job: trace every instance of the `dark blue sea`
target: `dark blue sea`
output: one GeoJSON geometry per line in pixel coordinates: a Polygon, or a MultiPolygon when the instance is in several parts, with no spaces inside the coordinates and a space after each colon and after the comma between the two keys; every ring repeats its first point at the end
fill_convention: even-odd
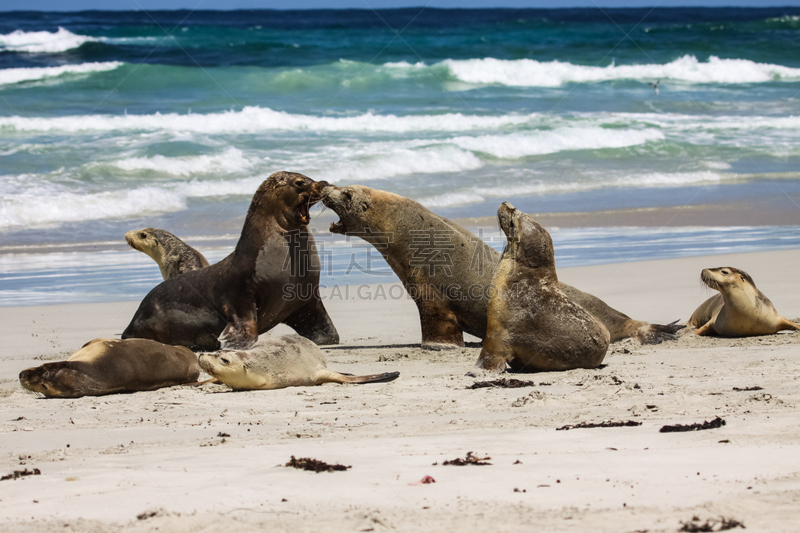
{"type": "MultiPolygon", "coordinates": [[[[168,229],[217,261],[232,249],[250,199],[260,182],[276,170],[293,170],[340,185],[359,183],[408,196],[449,218],[491,216],[505,199],[528,212],[585,212],[704,204],[709,203],[787,202],[800,206],[800,8],[693,8],[510,10],[449,10],[416,8],[395,10],[4,13],[0,21],[0,305],[138,299],[161,279],[151,259],[124,246],[125,231],[150,226],[168,229]]],[[[778,226],[719,228],[685,226],[678,216],[668,227],[552,229],[559,266],[564,266],[800,246],[797,215],[778,226]]],[[[375,263],[373,275],[347,270],[354,243],[333,240],[322,231],[318,237],[337,259],[322,280],[327,284],[394,281],[385,264],[375,263]]],[[[313,212],[321,227],[336,218],[331,212],[313,212]]]]}

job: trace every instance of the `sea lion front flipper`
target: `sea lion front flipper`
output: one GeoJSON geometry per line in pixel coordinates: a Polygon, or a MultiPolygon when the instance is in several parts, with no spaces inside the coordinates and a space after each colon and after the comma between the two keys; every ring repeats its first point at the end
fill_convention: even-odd
{"type": "Polygon", "coordinates": [[[286,318],[283,323],[294,329],[296,333],[310,340],[318,345],[331,345],[339,343],[339,335],[330,317],[325,308],[317,290],[311,300],[305,305],[286,318]]]}
{"type": "Polygon", "coordinates": [[[218,338],[221,350],[242,349],[249,349],[258,339],[258,324],[256,316],[256,312],[255,301],[245,310],[238,313],[234,309],[231,313],[227,313],[228,323],[218,338]]]}
{"type": "Polygon", "coordinates": [[[423,297],[415,302],[419,310],[422,337],[421,348],[435,351],[453,349],[464,346],[463,333],[459,325],[458,320],[454,312],[430,298],[423,297]]]}

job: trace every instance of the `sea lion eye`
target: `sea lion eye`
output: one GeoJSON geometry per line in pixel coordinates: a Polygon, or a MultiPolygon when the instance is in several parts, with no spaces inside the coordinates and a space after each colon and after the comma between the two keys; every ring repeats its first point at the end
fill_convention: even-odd
{"type": "Polygon", "coordinates": [[[147,236],[147,234],[142,232],[142,233],[139,234],[139,236],[141,239],[145,239],[147,236]]]}
{"type": "Polygon", "coordinates": [[[305,184],[305,180],[301,179],[299,179],[295,181],[295,186],[299,188],[304,186],[305,184]]]}
{"type": "Polygon", "coordinates": [[[348,191],[344,190],[346,191],[343,191],[343,195],[348,201],[352,200],[352,194],[348,191]]]}
{"type": "Polygon", "coordinates": [[[728,275],[730,272],[727,270],[722,270],[721,273],[725,275],[728,275]]]}
{"type": "Polygon", "coordinates": [[[221,362],[226,365],[230,364],[229,363],[229,360],[225,358],[220,358],[221,362]]]}

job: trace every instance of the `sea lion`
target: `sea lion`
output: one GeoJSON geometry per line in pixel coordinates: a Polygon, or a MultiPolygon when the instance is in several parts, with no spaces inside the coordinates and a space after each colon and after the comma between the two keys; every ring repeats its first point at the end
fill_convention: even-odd
{"type": "Polygon", "coordinates": [[[21,386],[28,390],[40,393],[49,398],[76,398],[84,396],[96,396],[117,393],[143,391],[196,382],[200,372],[197,357],[192,351],[184,347],[167,345],[147,339],[132,339],[126,340],[99,338],[87,343],[65,361],[46,363],[40,366],[23,370],[19,375],[21,386]]]}
{"type": "Polygon", "coordinates": [[[170,344],[186,346],[197,351],[213,351],[220,348],[245,349],[255,343],[260,334],[283,322],[302,335],[319,344],[336,344],[340,338],[319,296],[320,265],[313,237],[307,228],[310,207],[318,200],[319,191],[328,183],[314,181],[300,174],[288,172],[277,172],[263,182],[254,195],[243,225],[242,233],[234,251],[220,262],[164,281],[153,289],[143,300],[121,338],[147,338],[170,344]]]}
{"type": "Polygon", "coordinates": [[[207,259],[198,251],[168,231],[154,228],[147,228],[128,231],[125,235],[125,239],[129,246],[150,256],[158,265],[163,279],[166,280],[186,272],[200,269],[209,266],[207,259]]]}
{"type": "Polygon", "coordinates": [[[363,376],[352,376],[338,373],[327,369],[324,355],[318,346],[309,340],[297,335],[274,336],[262,336],[250,350],[224,351],[199,354],[199,366],[206,372],[235,390],[255,390],[276,389],[294,386],[312,386],[324,383],[369,383],[393,381],[399,376],[399,372],[393,372],[363,376]]]}
{"type": "Polygon", "coordinates": [[[781,330],[789,329],[798,330],[800,326],[779,315],[772,303],[756,286],[751,276],[744,271],[731,267],[720,267],[709,269],[703,269],[701,273],[701,281],[719,293],[706,300],[696,309],[690,319],[689,324],[697,328],[694,333],[698,335],[717,335],[723,337],[741,337],[773,334],[781,330]]]}
{"type": "MultiPolygon", "coordinates": [[[[331,224],[330,232],[360,237],[371,243],[383,256],[401,281],[418,308],[422,333],[422,348],[435,349],[463,346],[463,331],[483,339],[486,333],[488,303],[493,271],[500,258],[500,253],[490,247],[477,236],[449,220],[436,214],[414,201],[396,194],[359,185],[340,188],[331,186],[322,189],[321,201],[340,216],[340,220],[331,224]]],[[[561,289],[571,300],[585,308],[605,325],[613,342],[629,337],[634,337],[645,343],[659,342],[674,335],[682,327],[674,324],[663,326],[635,320],[609,306],[599,298],[560,282],[561,289]]]]}
{"type": "Polygon", "coordinates": [[[537,223],[533,217],[518,210],[506,201],[497,210],[501,228],[507,237],[507,245],[494,272],[491,295],[489,299],[487,329],[477,366],[485,370],[504,371],[507,363],[516,371],[556,371],[580,368],[596,368],[604,360],[611,338],[606,327],[585,309],[570,299],[559,286],[555,263],[553,243],[548,231],[537,223]]]}

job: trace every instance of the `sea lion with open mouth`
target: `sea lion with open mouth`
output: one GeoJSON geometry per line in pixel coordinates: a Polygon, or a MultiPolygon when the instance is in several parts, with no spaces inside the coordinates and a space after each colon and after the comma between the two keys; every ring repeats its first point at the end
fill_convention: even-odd
{"type": "Polygon", "coordinates": [[[260,333],[268,331],[280,323],[285,323],[301,335],[319,344],[336,344],[340,338],[319,296],[320,265],[313,237],[307,228],[310,217],[309,211],[327,182],[317,182],[299,173],[277,172],[263,182],[254,195],[235,249],[231,254],[216,264],[169,279],[156,286],[143,300],[121,338],[146,338],[169,344],[186,346],[194,350],[245,349],[255,343],[260,333]]]}
{"type": "MultiPolygon", "coordinates": [[[[339,215],[340,220],[331,224],[330,232],[357,236],[371,243],[384,257],[418,307],[422,333],[422,348],[435,349],[463,346],[463,331],[482,339],[486,336],[487,308],[491,290],[493,271],[500,258],[500,253],[490,247],[477,236],[449,220],[436,214],[414,201],[396,194],[359,185],[344,187],[328,186],[321,191],[321,202],[339,215]]],[[[561,282],[560,288],[572,300],[600,320],[609,331],[611,343],[631,336],[645,343],[652,343],[671,338],[682,326],[674,324],[660,325],[634,320],[609,306],[600,299],[561,282]]]]}

